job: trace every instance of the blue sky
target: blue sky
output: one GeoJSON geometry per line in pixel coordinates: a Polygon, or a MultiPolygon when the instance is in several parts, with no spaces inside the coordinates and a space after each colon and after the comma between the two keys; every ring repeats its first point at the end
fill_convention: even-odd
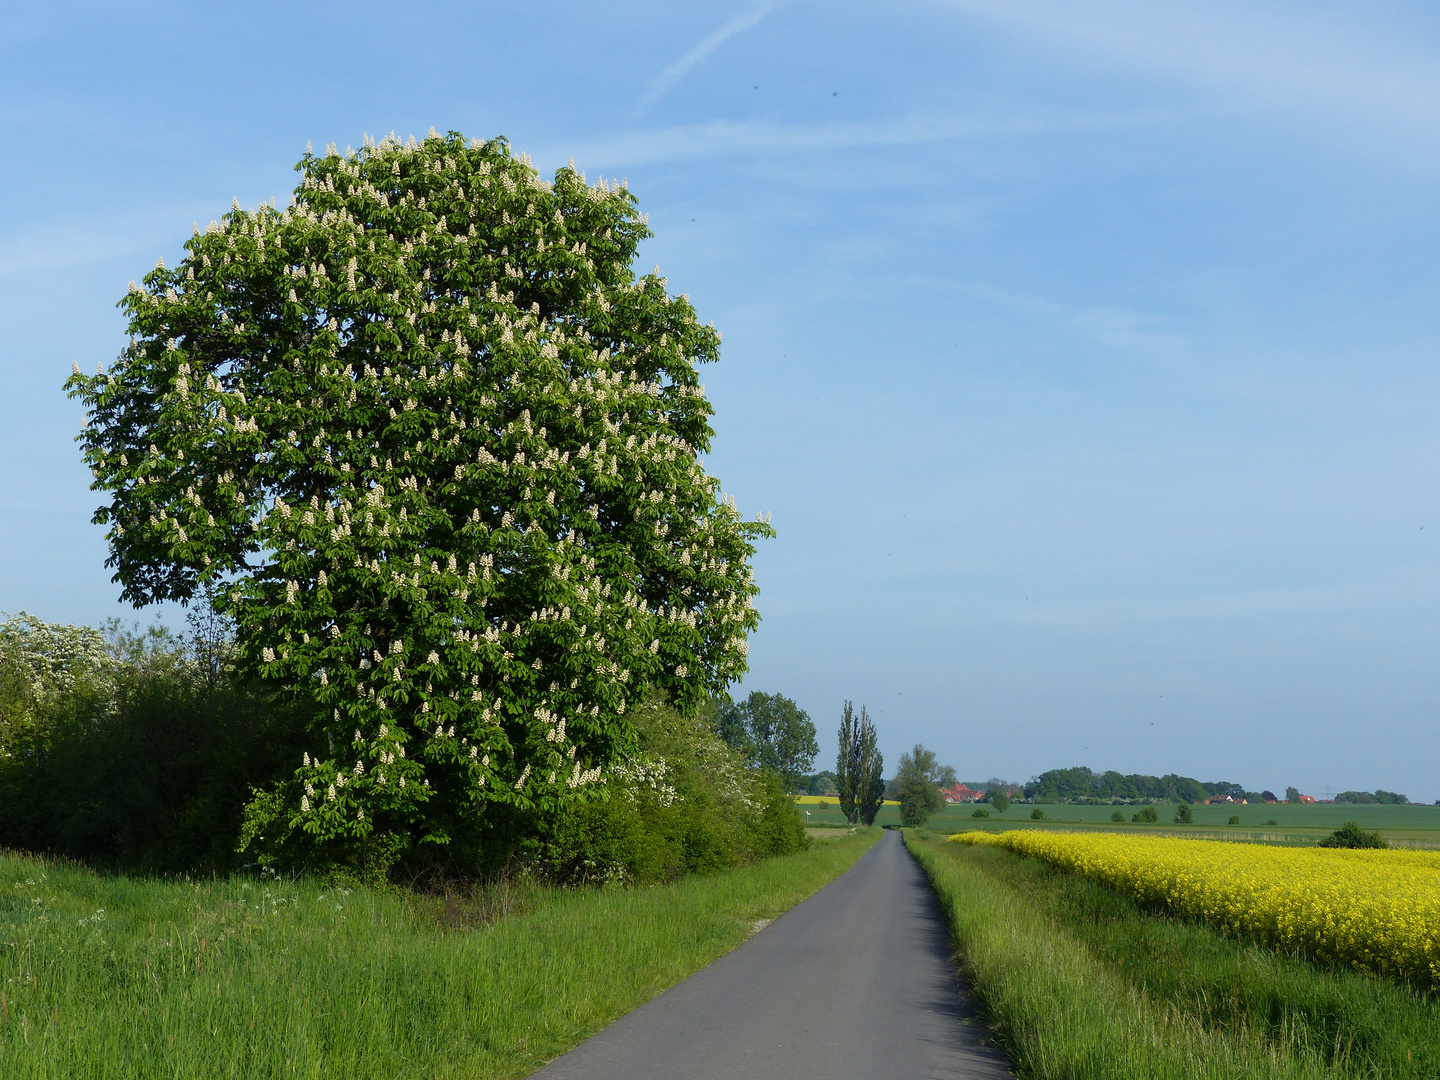
{"type": "Polygon", "coordinates": [[[115,301],[161,256],[174,259],[193,222],[289,193],[305,142],[360,145],[364,133],[505,135],[547,172],[571,158],[591,175],[627,177],[657,233],[642,253],[724,333],[723,360],[705,373],[719,434],[708,464],[746,512],[771,511],[779,534],[757,557],[762,622],[746,687],[793,695],[821,727],[824,767],[844,698],[871,708],[888,761],[921,740],[967,777],[1015,777],[1075,764],[1323,791],[1382,787],[1440,799],[1440,568],[1437,235],[1440,231],[1440,12],[1424,4],[938,0],[881,4],[16,4],[0,26],[0,116],[10,149],[0,179],[0,609],[86,623],[121,614],[74,436],[81,413],[59,390],[71,366],[111,360],[123,340],[115,301]]]}

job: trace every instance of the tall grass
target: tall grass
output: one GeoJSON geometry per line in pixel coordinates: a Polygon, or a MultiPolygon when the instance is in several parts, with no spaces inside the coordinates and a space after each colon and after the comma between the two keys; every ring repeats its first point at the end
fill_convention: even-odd
{"type": "Polygon", "coordinates": [[[0,856],[0,1070],[6,1080],[37,1078],[314,1077],[521,1077],[743,941],[756,921],[776,916],[844,871],[879,835],[871,830],[729,872],[644,889],[524,889],[513,913],[471,928],[445,929],[433,908],[399,895],[275,880],[231,879],[160,881],[101,876],[75,866],[16,856],[0,856]]]}
{"type": "Polygon", "coordinates": [[[1151,999],[1177,1008],[1212,1028],[1255,1031],[1273,1042],[1302,1041],[1352,1075],[1417,1078],[1440,1076],[1440,1000],[1363,972],[1319,967],[1305,959],[1221,934],[1209,927],[1146,911],[1131,898],[1035,859],[1023,858],[991,848],[968,857],[965,863],[1013,892],[1018,900],[1035,908],[1151,999]]]}
{"type": "Polygon", "coordinates": [[[1008,1049],[1022,1076],[1039,1080],[1252,1080],[1295,1080],[1357,1075],[1315,1047],[1305,1031],[1252,1027],[1243,1022],[1219,1027],[1176,1000],[1156,996],[1124,969],[1124,957],[1099,954],[1052,916],[1043,905],[986,871],[973,849],[921,839],[907,830],[906,842],[924,867],[938,895],[962,963],[998,1041],[1008,1049]]]}

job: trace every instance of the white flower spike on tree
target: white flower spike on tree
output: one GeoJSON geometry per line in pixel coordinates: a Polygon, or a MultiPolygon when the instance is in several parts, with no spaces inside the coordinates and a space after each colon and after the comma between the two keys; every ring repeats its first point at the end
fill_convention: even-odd
{"type": "Polygon", "coordinates": [[[352,154],[305,155],[291,207],[233,211],[190,239],[178,268],[156,268],[120,302],[130,317],[130,344],[107,375],[72,375],[66,387],[88,407],[83,451],[110,503],[100,508],[122,597],[135,604],[190,599],[207,583],[221,586],[219,607],[235,621],[241,666],[313,706],[310,753],[281,792],[290,828],[341,846],[381,833],[401,842],[446,842],[454,826],[496,800],[524,808],[580,796],[635,739],[625,714],[652,688],[689,709],[746,671],[746,635],[758,625],[749,560],[768,526],[744,522],[697,460],[714,435],[696,365],[717,359],[719,335],[654,274],[636,278],[630,266],[648,229],[629,190],[561,168],[549,184],[501,139],[481,144],[452,133],[403,144],[392,136],[352,154]]]}

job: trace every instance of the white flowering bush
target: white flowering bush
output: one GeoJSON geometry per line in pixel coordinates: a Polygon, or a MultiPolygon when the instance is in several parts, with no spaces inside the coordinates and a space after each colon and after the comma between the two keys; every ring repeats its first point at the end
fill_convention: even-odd
{"type": "Polygon", "coordinates": [[[16,678],[25,697],[44,702],[73,689],[78,682],[86,680],[104,680],[113,664],[112,645],[104,633],[92,627],[49,623],[23,611],[0,621],[0,666],[16,678]]]}
{"type": "Polygon", "coordinates": [[[616,760],[602,779],[610,798],[560,806],[518,849],[519,860],[553,881],[639,882],[668,880],[690,873],[717,872],[755,859],[797,851],[808,843],[802,816],[776,774],[747,767],[744,755],[723,743],[702,716],[682,716],[654,697],[638,704],[633,715],[639,738],[637,751],[616,760]]]}
{"type": "Polygon", "coordinates": [[[268,805],[284,804],[288,827],[325,842],[363,841],[374,833],[445,843],[457,824],[500,802],[525,813],[581,796],[635,740],[626,712],[650,690],[690,710],[746,671],[746,636],[757,624],[749,559],[767,524],[743,521],[698,460],[713,435],[697,365],[717,358],[720,336],[657,273],[637,277],[630,267],[649,228],[627,188],[562,168],[549,183],[504,143],[432,134],[425,141],[369,140],[360,152],[305,154],[290,207],[233,211],[192,236],[179,267],[158,266],[124,298],[131,340],[112,369],[66,383],[88,409],[83,451],[108,502],[98,510],[123,598],[139,606],[219,587],[218,607],[235,625],[237,667],[309,703],[308,749],[268,805]]]}

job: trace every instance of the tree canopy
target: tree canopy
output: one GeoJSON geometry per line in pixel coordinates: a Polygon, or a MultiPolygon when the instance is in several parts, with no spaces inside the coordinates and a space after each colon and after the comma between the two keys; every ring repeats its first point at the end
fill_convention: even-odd
{"type": "Polygon", "coordinates": [[[234,209],[190,238],[179,267],[158,266],[124,298],[130,342],[109,372],[73,376],[66,386],[89,410],[83,452],[109,502],[99,508],[122,597],[138,606],[219,587],[217,606],[236,625],[237,665],[309,704],[309,749],[272,801],[289,825],[320,841],[359,842],[375,833],[441,843],[490,802],[525,808],[579,796],[635,738],[625,714],[651,692],[690,710],[746,672],[747,633],[758,624],[749,560],[767,524],[743,521],[698,460],[713,436],[697,365],[717,359],[720,337],[656,272],[637,277],[630,267],[649,228],[628,189],[562,167],[548,183],[505,143],[433,133],[422,142],[387,139],[354,153],[305,154],[289,208],[234,209]]]}
{"type": "Polygon", "coordinates": [[[837,783],[841,811],[851,824],[859,823],[867,827],[873,824],[885,797],[886,784],[883,778],[883,756],[878,749],[875,727],[863,704],[857,717],[850,700],[843,704],[841,724],[838,732],[837,783]]]}
{"type": "Polygon", "coordinates": [[[944,807],[944,798],[940,790],[939,780],[942,774],[942,767],[938,765],[935,754],[917,743],[910,752],[901,755],[895,777],[902,825],[909,827],[920,827],[930,816],[944,807]]]}
{"type": "Polygon", "coordinates": [[[780,777],[789,792],[800,792],[803,786],[801,777],[812,765],[818,750],[815,725],[793,700],[779,693],[771,694],[755,691],[740,702],[734,703],[723,700],[717,703],[714,722],[716,732],[725,742],[743,753],[751,763],[780,777]]]}

